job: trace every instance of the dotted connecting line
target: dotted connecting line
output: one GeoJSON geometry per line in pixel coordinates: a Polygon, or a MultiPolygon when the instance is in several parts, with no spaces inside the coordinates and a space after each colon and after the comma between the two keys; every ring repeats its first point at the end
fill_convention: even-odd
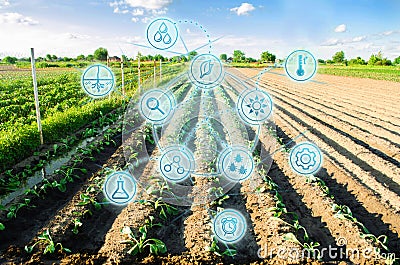
{"type": "Polygon", "coordinates": [[[185,24],[191,24],[196,26],[199,27],[202,32],[204,32],[208,40],[208,43],[209,49],[208,53],[211,54],[212,47],[212,43],[210,38],[210,34],[207,31],[202,25],[195,21],[189,20],[178,20],[178,23],[185,24]]]}

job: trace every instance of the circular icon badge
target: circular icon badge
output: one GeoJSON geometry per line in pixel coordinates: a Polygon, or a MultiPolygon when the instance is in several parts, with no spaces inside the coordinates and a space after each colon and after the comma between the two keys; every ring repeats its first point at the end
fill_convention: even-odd
{"type": "Polygon", "coordinates": [[[296,50],[290,54],[287,58],[285,62],[285,70],[288,76],[292,79],[296,81],[304,81],[308,80],[314,76],[316,72],[317,66],[317,62],[314,57],[310,52],[303,50],[296,50]]]}
{"type": "Polygon", "coordinates": [[[266,120],[271,116],[273,107],[272,99],[268,93],[262,90],[255,89],[250,91],[245,91],[239,96],[237,104],[238,112],[239,116],[248,124],[256,125],[266,120]]]}
{"type": "Polygon", "coordinates": [[[139,104],[140,113],[144,118],[153,123],[162,124],[169,120],[172,117],[176,103],[174,96],[169,92],[158,89],[154,89],[145,93],[141,98],[139,104]]]}
{"type": "Polygon", "coordinates": [[[232,181],[237,182],[245,180],[250,177],[254,170],[254,162],[251,153],[244,147],[240,147],[234,146],[236,147],[230,147],[224,150],[220,155],[218,159],[218,164],[217,162],[218,169],[225,177],[232,181]]]}
{"type": "Polygon", "coordinates": [[[293,147],[289,155],[289,162],[291,167],[295,173],[302,175],[308,175],[316,173],[321,167],[323,160],[322,152],[315,144],[308,142],[302,142],[293,147]]]}
{"type": "Polygon", "coordinates": [[[133,199],[136,194],[136,183],[132,176],[126,172],[122,171],[114,172],[108,176],[103,187],[103,192],[108,200],[113,203],[119,205],[124,205],[128,203],[133,199]]]}
{"type": "Polygon", "coordinates": [[[81,78],[81,85],[86,94],[94,98],[100,98],[106,96],[114,89],[115,83],[115,78],[113,73],[110,68],[100,64],[96,64],[88,67],[84,72],[81,78]]]}
{"type": "Polygon", "coordinates": [[[195,57],[191,63],[189,72],[189,76],[192,82],[197,86],[205,89],[209,89],[214,87],[218,85],[222,82],[223,78],[223,67],[221,61],[215,56],[211,54],[202,54],[195,57]]]}
{"type": "Polygon", "coordinates": [[[213,222],[213,231],[216,236],[218,240],[224,243],[232,244],[237,242],[241,240],[244,236],[246,232],[247,228],[247,224],[243,215],[238,211],[234,209],[226,209],[219,213],[218,213],[213,222]]]}
{"type": "Polygon", "coordinates": [[[188,149],[183,146],[174,146],[166,149],[167,150],[163,153],[159,162],[159,167],[161,172],[163,176],[167,181],[176,182],[180,182],[184,180],[189,177],[191,172],[193,172],[194,168],[194,157],[192,153],[188,149]]]}
{"type": "Polygon", "coordinates": [[[176,23],[168,19],[164,18],[160,18],[151,22],[147,28],[147,38],[149,43],[155,48],[161,50],[165,50],[171,48],[176,42],[178,38],[178,30],[176,26],[176,23]]]}

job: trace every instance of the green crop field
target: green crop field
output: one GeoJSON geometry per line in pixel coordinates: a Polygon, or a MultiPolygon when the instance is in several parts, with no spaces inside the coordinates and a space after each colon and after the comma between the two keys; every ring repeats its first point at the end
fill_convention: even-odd
{"type": "Polygon", "coordinates": [[[391,81],[400,82],[400,66],[369,66],[365,65],[357,66],[338,66],[334,65],[330,66],[324,65],[320,65],[318,68],[318,73],[323,74],[327,74],[341,76],[346,76],[363,78],[367,78],[379,80],[384,80],[391,81]]]}
{"type": "MultiPolygon", "coordinates": [[[[75,68],[50,68],[38,69],[37,74],[40,107],[45,144],[54,143],[66,137],[70,133],[79,129],[102,116],[122,106],[136,91],[138,80],[138,73],[137,66],[127,65],[124,70],[125,78],[125,89],[128,97],[122,97],[121,84],[121,68],[112,67],[116,78],[116,92],[109,98],[94,100],[86,96],[81,87],[80,80],[83,69],[75,68]]],[[[30,69],[13,68],[0,66],[0,114],[0,169],[4,170],[32,154],[39,146],[40,142],[37,128],[32,79],[30,69]]],[[[141,67],[141,80],[152,79],[153,71],[153,63],[143,63],[141,67]]],[[[179,65],[164,67],[163,79],[167,80],[174,73],[178,71],[179,65]]]]}

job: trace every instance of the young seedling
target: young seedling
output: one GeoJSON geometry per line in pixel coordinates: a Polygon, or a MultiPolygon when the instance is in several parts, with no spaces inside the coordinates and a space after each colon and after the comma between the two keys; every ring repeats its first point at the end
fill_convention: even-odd
{"type": "Polygon", "coordinates": [[[73,218],[73,222],[74,226],[72,230],[72,231],[74,234],[78,234],[79,232],[78,228],[82,226],[83,224],[80,220],[79,218],[75,218],[74,220],[73,218]]]}
{"type": "Polygon", "coordinates": [[[30,205],[30,199],[25,198],[24,201],[24,202],[13,205],[8,209],[7,217],[8,219],[15,218],[16,218],[16,215],[19,210],[24,207],[36,207],[32,205],[30,205]]]}
{"type": "Polygon", "coordinates": [[[84,193],[80,194],[80,196],[81,201],[78,204],[78,206],[83,206],[91,204],[95,207],[96,211],[97,210],[101,209],[101,205],[95,199],[84,193]]]}
{"type": "Polygon", "coordinates": [[[174,215],[178,214],[178,209],[164,202],[163,202],[161,197],[160,197],[155,201],[146,200],[144,201],[140,201],[138,202],[146,205],[150,205],[153,206],[156,211],[159,210],[159,217],[164,220],[167,220],[167,214],[170,215],[174,215]]]}
{"type": "Polygon", "coordinates": [[[29,253],[31,253],[36,245],[41,244],[43,244],[45,247],[43,254],[54,253],[56,250],[58,246],[61,252],[71,252],[71,250],[67,248],[64,248],[61,243],[55,243],[52,238],[50,234],[49,229],[46,229],[42,234],[38,236],[38,241],[31,246],[25,246],[25,251],[29,253]]]}
{"type": "Polygon", "coordinates": [[[162,254],[167,252],[166,245],[161,240],[153,238],[147,239],[147,226],[145,225],[139,228],[140,235],[135,236],[130,227],[124,227],[120,232],[125,235],[129,238],[120,242],[120,243],[124,244],[128,244],[132,246],[127,253],[134,256],[140,253],[143,253],[146,248],[149,248],[151,254],[156,255],[162,254]]]}
{"type": "Polygon", "coordinates": [[[218,256],[225,256],[234,257],[237,253],[238,252],[234,249],[228,248],[224,251],[222,253],[221,250],[219,246],[218,247],[218,242],[216,238],[213,235],[211,246],[206,247],[206,251],[212,252],[218,256]]]}
{"type": "Polygon", "coordinates": [[[378,245],[384,249],[384,250],[389,251],[388,247],[387,246],[387,239],[388,239],[386,235],[381,235],[377,237],[375,235],[371,234],[362,234],[361,237],[367,239],[371,240],[374,244],[378,245]]]}
{"type": "Polygon", "coordinates": [[[276,191],[275,198],[276,203],[275,207],[272,207],[268,208],[268,211],[270,211],[274,213],[273,216],[277,218],[280,218],[283,214],[287,214],[288,212],[286,208],[286,206],[283,202],[282,196],[277,192],[276,191]]]}
{"type": "Polygon", "coordinates": [[[321,245],[317,242],[306,243],[302,244],[296,237],[293,233],[286,233],[283,237],[284,240],[295,243],[303,247],[303,249],[307,249],[309,253],[313,253],[315,256],[315,253],[318,253],[318,256],[314,258],[320,258],[319,254],[321,254],[316,249],[316,248],[321,245]]]}

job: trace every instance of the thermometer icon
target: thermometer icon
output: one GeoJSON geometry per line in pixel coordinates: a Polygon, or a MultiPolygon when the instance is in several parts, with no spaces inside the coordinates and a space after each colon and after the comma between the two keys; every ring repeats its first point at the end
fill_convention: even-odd
{"type": "Polygon", "coordinates": [[[305,66],[307,57],[306,55],[304,58],[303,60],[303,55],[298,55],[298,68],[296,72],[298,76],[302,76],[306,73],[305,72],[303,68],[303,63],[305,66]]]}

